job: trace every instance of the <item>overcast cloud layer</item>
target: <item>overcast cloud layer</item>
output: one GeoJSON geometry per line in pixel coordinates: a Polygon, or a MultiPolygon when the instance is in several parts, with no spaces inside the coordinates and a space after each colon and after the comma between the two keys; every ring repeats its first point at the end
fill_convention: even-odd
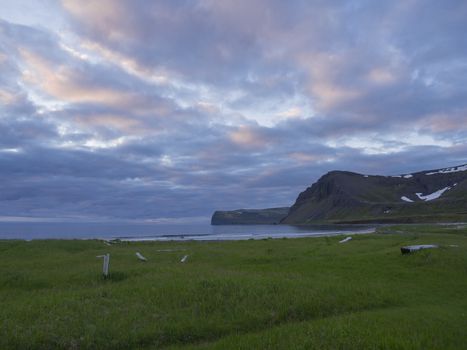
{"type": "Polygon", "coordinates": [[[216,209],[255,208],[292,205],[297,194],[327,171],[337,169],[372,174],[398,174],[467,163],[467,4],[466,0],[341,1],[217,0],[179,1],[108,0],[90,1],[77,0],[49,1],[2,0],[0,18],[0,217],[57,217],[145,219],[207,217],[216,209]]]}

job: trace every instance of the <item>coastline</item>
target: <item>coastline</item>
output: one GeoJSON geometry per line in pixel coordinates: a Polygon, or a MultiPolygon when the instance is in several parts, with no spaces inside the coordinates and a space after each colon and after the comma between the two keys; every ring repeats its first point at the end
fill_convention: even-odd
{"type": "MultiPolygon", "coordinates": [[[[343,235],[368,234],[375,233],[377,228],[370,228],[365,230],[351,231],[340,230],[342,231],[320,232],[297,233],[269,234],[240,234],[218,235],[181,235],[149,237],[121,237],[113,239],[125,242],[165,241],[228,241],[251,240],[280,239],[294,239],[299,238],[322,237],[327,237],[343,235]]],[[[105,240],[109,242],[113,240],[105,240]]]]}
{"type": "Polygon", "coordinates": [[[180,241],[185,240],[210,241],[259,239],[276,238],[291,238],[343,234],[363,231],[372,232],[379,225],[315,225],[303,226],[281,225],[234,225],[214,226],[206,224],[162,224],[140,223],[132,224],[115,222],[111,223],[13,223],[0,223],[0,240],[39,240],[48,239],[71,240],[94,239],[103,240],[160,241],[180,241]]]}

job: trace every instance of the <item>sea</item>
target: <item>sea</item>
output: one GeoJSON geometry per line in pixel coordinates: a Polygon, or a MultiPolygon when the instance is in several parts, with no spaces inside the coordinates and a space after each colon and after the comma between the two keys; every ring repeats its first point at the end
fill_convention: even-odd
{"type": "Polygon", "coordinates": [[[138,222],[121,222],[23,222],[0,222],[0,239],[36,240],[41,239],[90,239],[136,241],[179,241],[192,240],[203,241],[240,240],[278,238],[294,238],[316,236],[327,236],[349,234],[370,233],[375,231],[375,225],[321,225],[303,226],[281,225],[215,225],[195,223],[191,224],[169,224],[138,222]]]}

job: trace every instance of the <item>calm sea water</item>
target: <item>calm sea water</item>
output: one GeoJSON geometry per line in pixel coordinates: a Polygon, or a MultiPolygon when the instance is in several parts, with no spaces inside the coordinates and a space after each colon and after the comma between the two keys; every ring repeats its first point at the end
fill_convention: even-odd
{"type": "Polygon", "coordinates": [[[22,222],[0,222],[0,239],[21,239],[25,240],[38,239],[108,239],[137,240],[232,240],[274,238],[287,238],[354,233],[368,233],[374,231],[374,226],[358,225],[347,226],[339,225],[292,226],[286,225],[228,225],[212,226],[208,224],[165,224],[143,223],[92,223],[22,222]]]}

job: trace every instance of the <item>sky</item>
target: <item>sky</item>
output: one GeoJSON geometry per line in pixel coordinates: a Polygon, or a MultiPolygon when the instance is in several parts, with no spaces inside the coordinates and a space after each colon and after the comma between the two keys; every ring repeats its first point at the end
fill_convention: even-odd
{"type": "Polygon", "coordinates": [[[270,0],[98,0],[0,0],[0,220],[22,219],[137,220],[153,221],[206,220],[214,210],[290,206],[302,191],[330,170],[345,170],[368,174],[394,175],[458,165],[467,163],[467,2],[463,0],[384,0],[380,1],[270,0]]]}

